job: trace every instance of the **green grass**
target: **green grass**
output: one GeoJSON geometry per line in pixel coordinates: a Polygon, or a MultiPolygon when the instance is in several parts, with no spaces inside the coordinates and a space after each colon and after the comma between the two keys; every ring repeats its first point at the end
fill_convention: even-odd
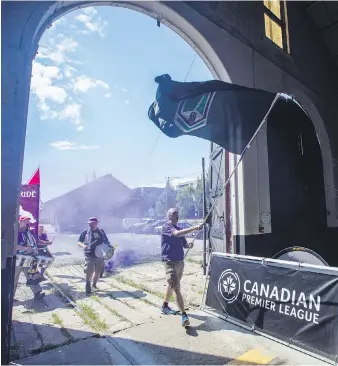
{"type": "Polygon", "coordinates": [[[101,303],[100,299],[96,296],[92,296],[91,298],[94,302],[95,301],[100,304],[111,313],[117,317],[122,320],[130,323],[130,321],[115,310],[114,309],[110,307],[105,304],[101,303]]]}
{"type": "MultiPolygon", "coordinates": [[[[132,297],[133,295],[133,297],[138,299],[149,305],[157,306],[157,304],[153,302],[152,302],[147,299],[140,297],[134,296],[136,295],[131,294],[132,297]]],[[[118,285],[114,285],[118,290],[125,291],[122,287],[118,285]]],[[[120,281],[121,283],[130,284],[130,282],[124,282],[120,281]]],[[[114,296],[110,295],[109,296],[113,298],[114,298],[114,296]]],[[[117,282],[119,282],[118,279],[117,282]]],[[[140,287],[135,287],[138,288],[140,287]]],[[[125,304],[124,301],[123,303],[125,304]]],[[[133,282],[132,280],[131,282],[133,282]]]]}
{"type": "Polygon", "coordinates": [[[185,259],[185,261],[196,264],[201,265],[203,265],[203,261],[202,260],[198,260],[194,259],[188,257],[188,258],[185,259]]]}
{"type": "Polygon", "coordinates": [[[72,335],[69,332],[65,327],[63,322],[61,318],[56,313],[52,313],[51,316],[54,324],[60,327],[60,330],[63,335],[67,338],[69,339],[73,339],[72,335]]]}
{"type": "Polygon", "coordinates": [[[62,327],[63,327],[63,322],[62,320],[57,314],[53,313],[52,312],[51,316],[54,324],[59,326],[62,327]]]}
{"type": "Polygon", "coordinates": [[[22,314],[37,314],[38,312],[32,309],[30,309],[22,311],[22,314]]]}
{"type": "MultiPolygon", "coordinates": [[[[80,316],[84,323],[89,326],[94,330],[98,332],[107,331],[108,327],[104,320],[100,319],[99,315],[95,311],[94,309],[87,304],[81,304],[77,303],[75,298],[70,294],[70,292],[60,286],[60,288],[66,296],[68,296],[77,306],[75,307],[71,304],[69,304],[68,300],[64,298],[64,297],[55,287],[55,294],[60,297],[63,301],[67,302],[70,307],[74,309],[76,313],[80,316]]],[[[54,282],[52,276],[49,276],[51,282],[54,282]]],[[[91,298],[95,301],[95,296],[91,298]]],[[[59,319],[53,319],[57,322],[59,319]]],[[[55,285],[59,287],[58,283],[55,285]]]]}
{"type": "MultiPolygon", "coordinates": [[[[124,283],[131,286],[148,293],[160,298],[163,299],[164,295],[164,293],[152,289],[142,284],[134,282],[134,281],[118,275],[119,276],[115,276],[114,279],[119,282],[124,283]]],[[[170,299],[170,301],[173,301],[174,300],[174,296],[172,295],[170,299]]],[[[146,302],[147,302],[146,299],[140,298],[142,300],[146,302]]],[[[152,303],[151,303],[151,304],[155,305],[152,303]]],[[[156,306],[158,305],[156,304],[155,304],[156,306]]]]}
{"type": "Polygon", "coordinates": [[[108,330],[108,325],[106,324],[104,320],[100,319],[99,315],[95,311],[90,305],[86,304],[79,304],[80,311],[78,313],[82,318],[85,323],[97,331],[104,331],[108,330]]]}

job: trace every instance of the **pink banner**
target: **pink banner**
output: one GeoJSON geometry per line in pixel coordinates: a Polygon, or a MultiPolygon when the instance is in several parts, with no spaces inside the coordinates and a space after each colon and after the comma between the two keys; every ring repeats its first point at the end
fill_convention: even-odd
{"type": "Polygon", "coordinates": [[[20,203],[19,212],[19,216],[28,216],[31,220],[31,225],[34,229],[34,232],[36,236],[38,235],[39,213],[40,191],[40,185],[36,184],[27,184],[25,185],[21,185],[20,203]]]}

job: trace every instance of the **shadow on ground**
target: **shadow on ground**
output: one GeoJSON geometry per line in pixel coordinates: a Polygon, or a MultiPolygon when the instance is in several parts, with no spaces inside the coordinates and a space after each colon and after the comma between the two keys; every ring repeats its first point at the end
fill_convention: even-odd
{"type": "MultiPolygon", "coordinates": [[[[108,365],[117,364],[121,365],[138,364],[143,364],[154,365],[158,364],[191,365],[201,365],[205,364],[214,365],[226,364],[233,359],[223,356],[215,356],[211,354],[190,350],[158,345],[147,342],[136,341],[122,337],[109,336],[105,337],[93,336],[93,334],[79,330],[66,329],[69,334],[77,332],[77,339],[70,337],[61,344],[58,345],[46,344],[41,343],[40,347],[32,351],[32,355],[20,360],[18,364],[25,365],[65,365],[69,364],[78,365],[108,365]]],[[[52,338],[53,332],[60,332],[59,328],[48,325],[42,325],[44,334],[50,333],[52,338]]],[[[20,347],[25,346],[20,344],[12,344],[12,361],[18,361],[15,357],[15,347],[20,347]]],[[[19,326],[23,329],[30,323],[23,323],[19,326]]],[[[200,349],[204,349],[202,343],[200,349]]]]}

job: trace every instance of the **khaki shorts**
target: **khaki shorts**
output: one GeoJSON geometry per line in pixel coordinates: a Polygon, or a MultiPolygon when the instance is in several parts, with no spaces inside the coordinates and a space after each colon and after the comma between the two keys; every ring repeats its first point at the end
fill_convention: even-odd
{"type": "Polygon", "coordinates": [[[180,282],[182,278],[184,270],[184,261],[163,261],[166,277],[167,282],[171,288],[175,288],[179,286],[180,286],[180,282]]]}
{"type": "Polygon", "coordinates": [[[100,273],[103,271],[105,263],[104,264],[104,259],[101,259],[93,257],[86,257],[85,260],[85,272],[88,276],[92,276],[95,273],[100,273]]]}

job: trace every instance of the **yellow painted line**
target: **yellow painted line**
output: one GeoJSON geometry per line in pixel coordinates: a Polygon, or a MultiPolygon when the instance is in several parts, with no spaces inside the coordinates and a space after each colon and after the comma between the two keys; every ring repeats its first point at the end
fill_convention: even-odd
{"type": "Polygon", "coordinates": [[[274,358],[275,357],[265,354],[264,354],[258,349],[253,349],[235,358],[226,365],[236,365],[240,364],[241,365],[245,364],[252,365],[266,365],[270,363],[274,358]]]}

